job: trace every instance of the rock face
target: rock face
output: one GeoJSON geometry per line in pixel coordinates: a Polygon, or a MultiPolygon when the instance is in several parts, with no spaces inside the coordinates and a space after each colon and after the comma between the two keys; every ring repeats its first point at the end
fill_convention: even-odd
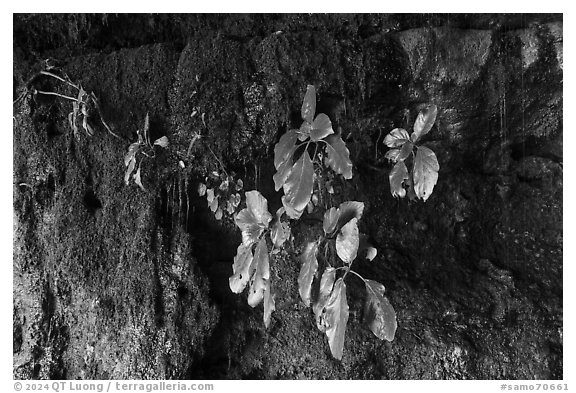
{"type": "MultiPolygon", "coordinates": [[[[554,14],[520,20],[493,15],[420,17],[395,15],[157,16],[15,16],[14,58],[15,97],[46,57],[99,98],[104,118],[123,139],[114,138],[95,120],[95,136],[75,138],[68,124],[69,101],[50,98],[27,99],[14,106],[14,378],[182,379],[207,378],[559,379],[563,378],[562,263],[562,101],[562,17],[554,14]],[[277,307],[269,329],[263,328],[261,307],[247,307],[244,297],[230,293],[228,282],[240,237],[231,220],[217,221],[195,190],[200,180],[223,165],[243,178],[246,190],[258,188],[269,200],[271,212],[280,205],[280,194],[273,192],[271,152],[285,129],[297,127],[302,97],[307,84],[314,84],[319,92],[318,112],[327,113],[353,153],[354,178],[339,185],[337,199],[362,201],[367,205],[361,227],[379,251],[375,261],[357,263],[359,273],[383,283],[399,320],[395,341],[381,342],[363,325],[361,284],[348,283],[350,313],[342,362],[332,359],[325,336],[316,329],[312,313],[299,300],[296,280],[300,266],[297,256],[315,223],[296,223],[294,243],[271,262],[271,278],[277,282],[277,307]],[[422,142],[435,151],[440,164],[439,181],[427,203],[395,200],[390,193],[383,138],[393,127],[410,127],[422,104],[437,104],[439,120],[422,142]],[[124,156],[149,112],[152,138],[167,135],[171,146],[141,164],[144,191],[124,183],[124,156]]],[[[35,87],[71,95],[73,90],[49,78],[38,78],[35,87]]]]}

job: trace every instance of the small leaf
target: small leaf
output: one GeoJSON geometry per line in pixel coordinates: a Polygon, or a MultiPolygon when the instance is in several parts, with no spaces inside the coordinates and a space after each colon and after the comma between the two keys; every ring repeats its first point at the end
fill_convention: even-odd
{"type": "Polygon", "coordinates": [[[339,210],[338,223],[337,227],[342,227],[348,223],[351,219],[355,218],[359,221],[363,214],[364,206],[364,202],[352,201],[346,201],[341,203],[338,209],[339,210]]]}
{"type": "Polygon", "coordinates": [[[301,115],[302,119],[310,123],[312,123],[316,109],[316,93],[314,85],[308,85],[306,93],[304,98],[301,110],[301,115]]]}
{"type": "Polygon", "coordinates": [[[365,280],[367,299],[365,305],[365,320],[369,327],[376,337],[382,340],[393,341],[397,327],[396,313],[386,297],[384,296],[385,288],[382,284],[372,280],[365,280]]]}
{"type": "Polygon", "coordinates": [[[426,201],[432,193],[438,178],[439,165],[435,153],[431,150],[423,146],[420,146],[417,151],[414,163],[413,177],[414,183],[414,189],[416,196],[426,201]]]}
{"type": "Polygon", "coordinates": [[[402,198],[406,195],[406,191],[403,186],[404,181],[408,180],[409,177],[407,168],[403,161],[399,161],[394,167],[391,171],[389,175],[389,179],[392,196],[397,197],[397,196],[402,198]]]}
{"type": "Polygon", "coordinates": [[[306,207],[308,214],[312,214],[312,213],[314,210],[314,205],[312,201],[310,200],[307,205],[306,207]]]}
{"type": "Polygon", "coordinates": [[[339,209],[332,207],[332,208],[326,211],[324,215],[323,222],[323,229],[326,235],[328,235],[332,233],[336,228],[336,227],[340,213],[339,209]]]}
{"type": "Polygon", "coordinates": [[[414,130],[411,137],[412,142],[416,142],[419,138],[429,132],[433,125],[436,119],[437,113],[437,105],[431,105],[420,112],[414,124],[414,130]]]}
{"type": "Polygon", "coordinates": [[[414,146],[412,142],[408,141],[407,141],[401,148],[397,158],[397,161],[404,161],[412,153],[413,149],[414,146]]]}
{"type": "Polygon", "coordinates": [[[218,207],[215,213],[215,216],[216,220],[221,220],[223,215],[223,212],[221,208],[219,207],[218,207]]]}
{"type": "Polygon", "coordinates": [[[300,142],[303,142],[309,138],[312,127],[311,123],[307,121],[304,121],[297,132],[298,137],[297,137],[300,142]]]}
{"type": "Polygon", "coordinates": [[[226,179],[220,183],[219,190],[224,191],[222,192],[226,192],[228,191],[229,183],[228,179],[226,179]]]}
{"type": "Polygon", "coordinates": [[[256,307],[263,299],[265,290],[266,290],[269,278],[269,266],[268,251],[265,238],[262,238],[258,244],[255,251],[252,265],[252,269],[254,269],[254,273],[250,281],[250,285],[248,297],[248,304],[252,307],[256,307]]]}
{"type": "Polygon", "coordinates": [[[139,166],[135,174],[134,175],[134,180],[137,185],[144,191],[145,191],[145,189],[142,183],[141,178],[141,173],[140,171],[141,167],[139,166]]]}
{"type": "Polygon", "coordinates": [[[166,136],[162,136],[164,137],[159,138],[154,141],[154,145],[157,145],[163,148],[166,148],[169,144],[168,138],[166,136]]]}
{"type": "Polygon", "coordinates": [[[342,174],[345,179],[352,179],[352,163],[350,159],[350,153],[341,137],[335,134],[331,134],[325,139],[327,143],[326,148],[327,156],[325,162],[330,167],[338,174],[342,174]]]}
{"type": "Polygon", "coordinates": [[[231,195],[230,200],[234,208],[238,207],[241,201],[241,197],[240,194],[236,193],[237,194],[231,195]]]}
{"type": "Polygon", "coordinates": [[[377,255],[377,249],[371,246],[366,249],[366,258],[370,261],[372,261],[377,255]]]}
{"type": "Polygon", "coordinates": [[[349,307],[347,303],[346,292],[346,286],[342,278],[339,278],[336,282],[326,306],[326,314],[325,318],[329,326],[325,333],[327,335],[332,356],[338,360],[342,359],[346,327],[349,315],[349,307]]]}
{"type": "Polygon", "coordinates": [[[214,190],[211,188],[206,190],[206,195],[207,201],[209,204],[213,201],[215,197],[214,190]]]}
{"type": "Polygon", "coordinates": [[[128,185],[130,176],[135,168],[136,163],[136,159],[134,158],[132,158],[129,162],[125,173],[124,180],[125,184],[128,185]]]}
{"type": "Polygon", "coordinates": [[[398,158],[400,154],[400,150],[399,148],[395,148],[387,151],[386,155],[385,153],[385,158],[395,163],[398,161],[398,158]]]}
{"type": "Polygon", "coordinates": [[[236,191],[240,191],[242,190],[244,185],[243,186],[243,182],[242,179],[238,179],[236,183],[236,191]]]}
{"type": "Polygon", "coordinates": [[[230,288],[234,293],[240,293],[244,290],[249,279],[249,269],[253,259],[252,248],[251,246],[246,246],[242,244],[238,245],[236,256],[234,257],[233,270],[233,275],[229,278],[229,282],[230,288]]]}
{"type": "Polygon", "coordinates": [[[287,161],[289,157],[293,155],[294,150],[297,139],[297,130],[290,130],[283,135],[275,146],[274,151],[274,165],[277,170],[283,162],[287,161]]]}
{"type": "Polygon", "coordinates": [[[310,306],[311,288],[313,279],[318,267],[317,255],[318,247],[318,242],[310,242],[306,244],[303,252],[300,257],[302,265],[300,271],[298,279],[299,291],[300,296],[305,305],[308,307],[310,306]]]}
{"type": "Polygon", "coordinates": [[[313,164],[307,151],[305,151],[293,167],[291,172],[283,186],[285,195],[285,202],[293,209],[297,211],[303,211],[310,200],[313,189],[313,175],[314,173],[313,164]]]}
{"type": "Polygon", "coordinates": [[[322,139],[331,134],[335,134],[332,128],[332,124],[328,116],[322,113],[321,112],[314,120],[311,126],[310,137],[312,141],[316,142],[322,139]]]}
{"type": "Polygon", "coordinates": [[[275,311],[275,302],[274,298],[275,296],[272,289],[271,283],[272,282],[268,281],[268,285],[264,292],[264,311],[263,316],[265,327],[268,328],[270,324],[271,316],[272,312],[275,311]]]}
{"type": "Polygon", "coordinates": [[[215,214],[218,209],[218,204],[219,196],[215,196],[213,200],[212,201],[208,203],[208,205],[211,211],[215,214]]]}
{"type": "Polygon", "coordinates": [[[313,305],[313,311],[316,317],[316,321],[317,327],[321,332],[325,332],[328,327],[328,324],[325,318],[326,310],[326,305],[333,288],[334,283],[336,275],[336,269],[332,267],[327,267],[322,275],[320,282],[320,286],[318,298],[317,302],[313,305]]]}
{"type": "Polygon", "coordinates": [[[93,136],[94,132],[92,128],[89,124],[87,120],[87,116],[83,116],[83,124],[82,122],[83,127],[88,135],[91,136],[93,136]]]}
{"type": "Polygon", "coordinates": [[[358,250],[359,244],[359,232],[357,224],[357,219],[353,218],[345,225],[341,229],[336,239],[336,250],[338,255],[345,263],[350,264],[356,258],[358,250]]]}
{"type": "Polygon", "coordinates": [[[204,196],[206,194],[207,188],[205,184],[203,183],[199,183],[198,190],[199,197],[200,196],[204,196]]]}
{"type": "Polygon", "coordinates": [[[393,129],[385,138],[384,142],[388,147],[393,148],[402,146],[406,142],[410,140],[410,136],[406,130],[402,128],[393,129]]]}

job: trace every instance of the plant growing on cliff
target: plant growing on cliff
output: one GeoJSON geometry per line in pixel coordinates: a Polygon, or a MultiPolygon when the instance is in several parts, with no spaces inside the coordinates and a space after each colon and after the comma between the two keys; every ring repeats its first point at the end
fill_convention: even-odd
{"type": "Polygon", "coordinates": [[[430,131],[436,119],[437,109],[434,104],[419,112],[413,127],[412,136],[404,128],[397,128],[393,130],[385,137],[384,142],[390,149],[385,156],[388,160],[396,163],[389,175],[390,188],[393,196],[402,198],[406,196],[406,187],[411,198],[416,197],[426,201],[432,193],[438,178],[439,165],[435,154],[431,149],[415,144],[421,137],[430,131]],[[413,160],[412,171],[409,172],[405,162],[409,157],[413,160]]]}
{"type": "Polygon", "coordinates": [[[349,152],[344,142],[340,136],[335,134],[329,117],[322,113],[315,116],[316,108],[316,93],[314,85],[308,85],[301,109],[301,115],[303,122],[299,129],[292,129],[284,134],[274,148],[274,163],[276,171],[273,177],[276,191],[283,187],[284,194],[282,202],[288,216],[293,219],[298,219],[311,200],[314,188],[315,176],[315,166],[319,168],[323,165],[332,169],[335,173],[340,174],[346,179],[352,179],[352,165],[349,152]]]}
{"type": "Polygon", "coordinates": [[[155,158],[156,154],[154,147],[159,146],[165,149],[168,145],[168,138],[164,136],[157,139],[151,144],[149,133],[150,122],[149,119],[149,114],[147,113],[142,131],[139,129],[137,130],[138,140],[129,146],[128,151],[124,157],[124,163],[126,167],[124,178],[124,183],[128,186],[131,176],[135,183],[143,190],[145,190],[141,180],[141,167],[142,163],[145,158],[155,158]],[[135,173],[132,172],[136,169],[135,173]]]}
{"type": "Polygon", "coordinates": [[[233,274],[229,279],[230,288],[235,293],[240,293],[249,285],[248,303],[251,307],[255,307],[264,301],[264,323],[267,328],[270,322],[271,314],[275,309],[274,295],[270,278],[269,257],[275,248],[281,248],[290,235],[290,228],[280,220],[283,213],[283,208],[279,209],[274,220],[268,209],[267,200],[257,190],[245,192],[246,202],[246,207],[236,215],[235,222],[242,232],[242,242],[238,247],[233,266],[233,274]],[[269,236],[272,246],[270,251],[267,240],[269,236]]]}
{"type": "Polygon", "coordinates": [[[94,132],[90,119],[97,113],[101,122],[109,133],[120,140],[122,138],[113,132],[104,119],[96,95],[92,92],[87,92],[80,84],[73,83],[69,77],[64,73],[60,76],[51,71],[56,69],[53,67],[49,70],[43,70],[33,76],[26,84],[26,90],[13,102],[16,104],[25,98],[30,95],[34,97],[38,95],[43,95],[54,96],[72,101],[72,110],[67,117],[71,128],[76,139],[80,139],[79,124],[88,136],[93,136],[94,132]],[[69,96],[56,92],[39,90],[34,87],[33,82],[41,76],[46,76],[57,80],[73,88],[77,91],[76,97],[69,96]]]}
{"type": "Polygon", "coordinates": [[[315,315],[317,328],[326,334],[332,355],[337,359],[342,359],[346,327],[349,315],[349,309],[347,301],[345,280],[350,272],[363,281],[366,289],[366,298],[364,314],[365,321],[374,335],[382,340],[393,341],[397,326],[396,313],[384,294],[385,290],[383,285],[373,280],[365,279],[351,268],[358,255],[363,254],[371,261],[376,255],[376,249],[367,244],[359,232],[358,223],[362,216],[365,204],[355,201],[342,202],[338,208],[333,207],[325,212],[323,222],[324,235],[313,241],[306,244],[300,257],[302,264],[298,280],[300,297],[306,306],[311,306],[315,315]],[[318,289],[318,295],[313,300],[312,291],[314,280],[318,289]],[[318,282],[319,266],[323,266],[324,270],[318,282]]]}
{"type": "MultiPolygon", "coordinates": [[[[316,97],[314,86],[308,85],[301,111],[303,122],[299,130],[291,130],[282,136],[275,147],[274,163],[277,171],[273,178],[276,190],[283,188],[282,207],[277,211],[274,219],[268,211],[266,199],[257,191],[246,192],[246,208],[236,215],[235,222],[242,232],[242,242],[238,248],[233,265],[233,274],[229,280],[231,290],[235,293],[240,293],[249,285],[248,304],[254,307],[264,301],[264,323],[268,328],[275,303],[270,274],[270,256],[283,247],[291,232],[289,221],[282,221],[284,214],[292,219],[299,219],[307,207],[320,206],[322,184],[330,194],[329,180],[322,182],[328,168],[347,179],[352,178],[352,165],[347,147],[341,137],[334,134],[329,117],[321,113],[315,117],[316,97]],[[318,193],[314,192],[314,183],[318,184],[318,193]],[[313,155],[308,153],[313,146],[313,155]],[[303,148],[299,156],[297,150],[303,148]]],[[[324,235],[313,241],[307,242],[299,258],[302,264],[298,278],[299,294],[305,305],[313,309],[318,329],[327,335],[331,353],[337,360],[342,358],[346,326],[349,314],[345,281],[349,273],[361,279],[366,286],[365,321],[379,339],[393,341],[397,325],[395,312],[384,294],[384,286],[376,281],[365,279],[351,268],[357,256],[362,253],[369,261],[375,258],[377,251],[364,240],[365,236],[359,233],[358,222],[363,215],[364,203],[355,201],[348,201],[325,210],[323,221],[324,235]]]]}

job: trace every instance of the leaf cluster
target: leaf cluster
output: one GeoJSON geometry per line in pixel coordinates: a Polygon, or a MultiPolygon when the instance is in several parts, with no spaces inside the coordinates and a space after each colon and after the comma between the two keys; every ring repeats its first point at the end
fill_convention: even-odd
{"type": "Polygon", "coordinates": [[[153,142],[150,141],[149,132],[150,123],[149,119],[149,115],[147,112],[145,119],[143,130],[137,130],[138,140],[130,145],[127,152],[124,157],[124,163],[126,167],[124,178],[125,185],[128,185],[131,177],[142,190],[145,190],[141,180],[141,167],[142,163],[145,158],[155,158],[156,154],[155,145],[165,149],[169,143],[168,138],[164,136],[157,139],[153,142]]]}
{"type": "Polygon", "coordinates": [[[397,128],[393,130],[385,137],[384,142],[390,149],[384,156],[395,164],[389,175],[391,192],[394,197],[404,197],[408,194],[411,199],[420,198],[425,201],[430,197],[438,178],[439,164],[435,154],[431,149],[415,144],[419,139],[430,131],[436,119],[437,109],[436,105],[431,105],[419,113],[413,127],[412,136],[404,128],[397,128]],[[406,162],[411,158],[413,162],[412,169],[409,173],[406,162]]]}
{"type": "Polygon", "coordinates": [[[277,172],[273,176],[276,192],[282,187],[284,194],[282,202],[288,216],[292,219],[298,219],[311,200],[314,188],[315,166],[330,168],[336,173],[341,175],[346,179],[352,179],[352,163],[350,159],[350,154],[340,135],[335,134],[329,117],[322,113],[315,115],[316,109],[316,93],[314,85],[308,85],[301,109],[301,116],[303,121],[299,129],[292,129],[284,134],[274,148],[274,164],[277,172]]]}
{"type": "Polygon", "coordinates": [[[361,279],[366,286],[366,298],[364,314],[366,323],[372,332],[382,340],[393,341],[397,325],[395,311],[384,294],[384,286],[376,281],[365,279],[350,268],[359,254],[365,255],[368,260],[373,260],[376,255],[376,249],[368,245],[359,231],[358,222],[363,215],[364,203],[355,201],[342,202],[338,208],[333,207],[325,212],[323,222],[324,235],[316,240],[306,244],[300,258],[302,264],[298,280],[300,297],[306,306],[312,307],[315,316],[317,328],[327,336],[330,349],[333,356],[340,360],[343,354],[346,325],[349,317],[349,307],[347,301],[345,280],[349,273],[361,279]],[[328,251],[336,249],[336,257],[328,251]]]}
{"type": "Polygon", "coordinates": [[[290,229],[287,223],[280,221],[285,209],[279,208],[274,219],[268,211],[267,200],[258,191],[254,190],[245,193],[246,201],[246,207],[236,215],[235,222],[242,232],[242,242],[238,247],[233,266],[233,274],[229,279],[230,289],[235,293],[241,293],[248,285],[248,303],[252,308],[263,302],[264,312],[264,323],[267,328],[270,323],[271,315],[275,308],[275,298],[270,277],[269,259],[276,249],[282,247],[284,243],[290,236],[290,229]],[[273,247],[269,248],[267,238],[269,238],[273,247]]]}
{"type": "Polygon", "coordinates": [[[205,183],[200,183],[198,187],[198,195],[206,197],[208,206],[217,220],[221,220],[225,213],[232,217],[241,203],[241,197],[239,193],[244,187],[242,179],[235,180],[234,172],[230,175],[213,171],[210,176],[205,176],[205,183]],[[210,188],[206,185],[210,183],[210,188]]]}

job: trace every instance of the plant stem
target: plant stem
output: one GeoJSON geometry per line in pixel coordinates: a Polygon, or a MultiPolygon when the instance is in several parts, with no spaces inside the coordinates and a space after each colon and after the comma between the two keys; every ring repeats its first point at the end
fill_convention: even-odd
{"type": "Polygon", "coordinates": [[[34,89],[33,92],[35,93],[47,95],[51,95],[58,96],[58,97],[81,103],[82,101],[75,98],[64,95],[54,92],[50,92],[42,91],[34,89]]]}
{"type": "Polygon", "coordinates": [[[61,81],[77,89],[77,90],[81,90],[78,88],[80,87],[65,79],[57,75],[51,73],[47,71],[40,71],[40,74],[52,77],[61,81]]]}
{"type": "Polygon", "coordinates": [[[213,151],[207,143],[206,145],[208,149],[212,154],[219,164],[226,175],[227,177],[229,176],[223,164],[222,163],[213,151]]]}
{"type": "Polygon", "coordinates": [[[122,140],[123,138],[118,135],[111,130],[111,129],[105,121],[98,103],[95,94],[92,92],[90,96],[99,115],[100,119],[102,123],[110,134],[117,138],[122,140]]]}

